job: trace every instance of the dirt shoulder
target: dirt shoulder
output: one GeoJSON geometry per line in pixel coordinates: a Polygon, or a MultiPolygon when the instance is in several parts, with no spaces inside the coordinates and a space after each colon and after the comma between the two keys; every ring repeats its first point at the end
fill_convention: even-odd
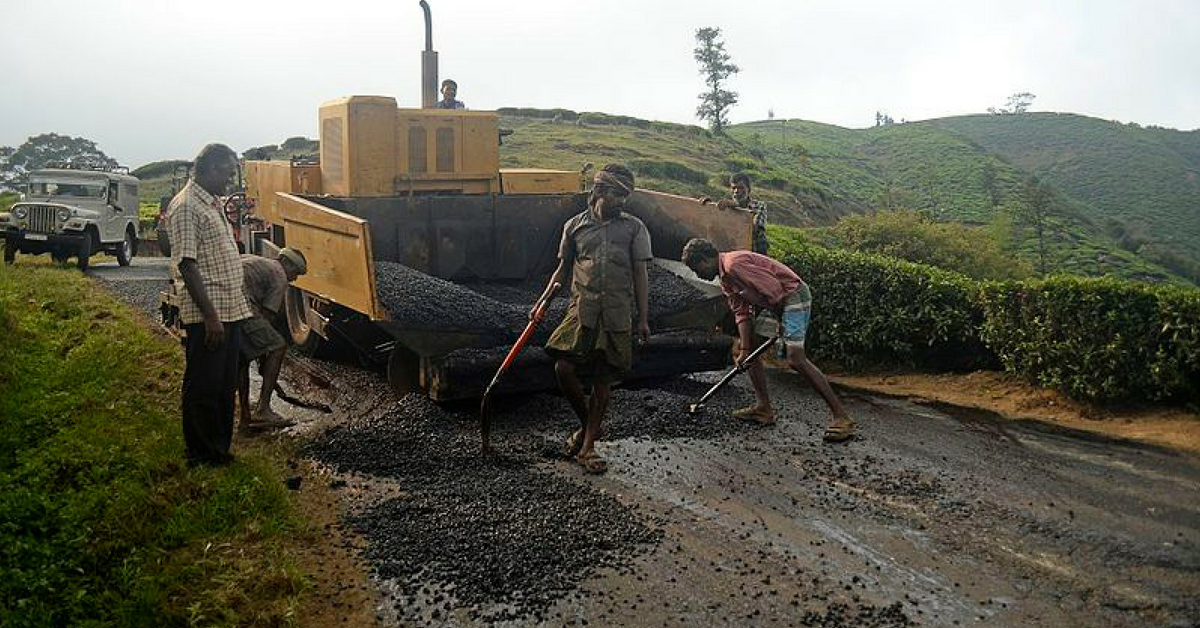
{"type": "Polygon", "coordinates": [[[1194,409],[1157,405],[1106,407],[1075,401],[1056,391],[1037,387],[1005,373],[984,371],[963,374],[932,374],[889,372],[870,374],[829,374],[829,379],[838,386],[893,396],[933,401],[991,411],[1012,419],[1033,419],[1065,427],[1170,447],[1200,455],[1200,416],[1194,409]]]}

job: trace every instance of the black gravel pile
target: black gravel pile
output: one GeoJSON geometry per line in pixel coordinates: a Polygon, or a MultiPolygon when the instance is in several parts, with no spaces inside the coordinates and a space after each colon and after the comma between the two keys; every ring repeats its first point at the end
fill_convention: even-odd
{"type": "Polygon", "coordinates": [[[377,294],[397,325],[413,329],[453,329],[466,330],[521,329],[527,320],[527,310],[485,296],[458,284],[435,277],[394,262],[375,261],[377,294]]]}
{"type": "MultiPolygon", "coordinates": [[[[407,619],[424,623],[458,611],[488,622],[538,616],[600,567],[618,568],[662,538],[661,531],[648,525],[631,509],[607,494],[537,467],[536,437],[500,443],[501,456],[480,457],[475,413],[468,409],[446,410],[415,394],[401,399],[392,411],[330,431],[305,446],[305,453],[341,471],[391,478],[399,482],[406,496],[383,502],[352,520],[352,525],[368,542],[367,556],[378,576],[397,582],[396,610],[407,619]],[[425,608],[423,617],[406,616],[425,608]]],[[[568,408],[561,402],[552,415],[531,415],[519,408],[506,409],[505,432],[536,432],[537,426],[560,422],[568,408]]]]}
{"type": "Polygon", "coordinates": [[[405,600],[398,601],[397,609],[412,608],[423,590],[430,591],[430,581],[453,593],[441,606],[444,612],[466,606],[476,618],[493,621],[532,616],[538,621],[551,605],[599,567],[621,567],[638,548],[660,541],[663,533],[648,527],[614,498],[529,466],[488,474],[470,474],[469,478],[424,489],[409,497],[387,501],[352,523],[371,541],[367,554],[380,577],[398,579],[405,600]]]}
{"type": "Polygon", "coordinates": [[[663,316],[680,311],[687,304],[704,298],[704,294],[681,277],[654,264],[650,264],[648,272],[648,312],[652,327],[654,322],[663,316]]]}
{"type": "MultiPolygon", "coordinates": [[[[663,317],[680,311],[692,303],[705,298],[704,294],[682,278],[652,263],[648,270],[648,316],[652,331],[656,328],[659,320],[663,317]]],[[[501,282],[469,281],[452,285],[478,294],[488,299],[515,307],[516,316],[507,310],[500,316],[508,325],[519,328],[524,326],[530,309],[545,288],[546,278],[517,283],[501,282]]],[[[563,286],[548,308],[543,321],[532,340],[536,344],[543,344],[564,316],[570,301],[570,286],[563,286]]],[[[383,293],[380,287],[381,299],[383,293]]]]}

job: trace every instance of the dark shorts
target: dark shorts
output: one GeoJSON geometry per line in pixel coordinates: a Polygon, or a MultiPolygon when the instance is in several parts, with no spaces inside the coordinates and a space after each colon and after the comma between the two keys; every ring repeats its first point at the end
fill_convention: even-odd
{"type": "Polygon", "coordinates": [[[283,336],[275,328],[272,324],[262,317],[255,316],[244,321],[242,331],[241,353],[242,359],[246,362],[252,361],[272,352],[286,347],[286,342],[283,336]]]}

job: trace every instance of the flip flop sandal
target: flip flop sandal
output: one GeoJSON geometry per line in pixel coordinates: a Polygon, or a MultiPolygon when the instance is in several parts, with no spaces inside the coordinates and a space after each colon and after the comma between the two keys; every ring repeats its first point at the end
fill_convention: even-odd
{"type": "Polygon", "coordinates": [[[776,416],[774,412],[768,413],[759,411],[754,407],[748,407],[734,412],[733,416],[740,420],[761,425],[774,425],[776,416]]]}
{"type": "Polygon", "coordinates": [[[842,442],[848,440],[853,437],[855,428],[855,422],[847,420],[837,422],[828,426],[824,432],[823,439],[827,442],[842,442]]]}
{"type": "Polygon", "coordinates": [[[567,458],[575,458],[578,454],[582,447],[584,439],[584,433],[582,429],[578,429],[569,436],[563,447],[562,454],[567,458]]]}
{"type": "Polygon", "coordinates": [[[608,469],[608,465],[606,461],[593,451],[592,453],[584,457],[577,457],[576,460],[583,468],[587,473],[596,475],[605,473],[608,469]]]}

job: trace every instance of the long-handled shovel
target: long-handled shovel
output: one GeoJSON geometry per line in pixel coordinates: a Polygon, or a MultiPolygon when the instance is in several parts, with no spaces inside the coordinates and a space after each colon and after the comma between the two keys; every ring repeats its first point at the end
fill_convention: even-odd
{"type": "Polygon", "coordinates": [[[777,341],[779,337],[773,337],[768,339],[759,346],[753,350],[750,354],[731,370],[722,377],[722,379],[713,386],[695,403],[690,405],[688,411],[691,414],[695,414],[703,410],[706,402],[709,398],[726,385],[735,377],[746,370],[751,363],[755,360],[777,341]]]}
{"type": "Polygon", "coordinates": [[[561,286],[557,281],[537,305],[531,318],[520,336],[508,353],[486,389],[481,402],[480,421],[482,444],[482,452],[486,455],[490,450],[489,442],[490,426],[489,398],[493,389],[503,374],[510,366],[529,339],[544,316],[550,302],[561,286]]]}

